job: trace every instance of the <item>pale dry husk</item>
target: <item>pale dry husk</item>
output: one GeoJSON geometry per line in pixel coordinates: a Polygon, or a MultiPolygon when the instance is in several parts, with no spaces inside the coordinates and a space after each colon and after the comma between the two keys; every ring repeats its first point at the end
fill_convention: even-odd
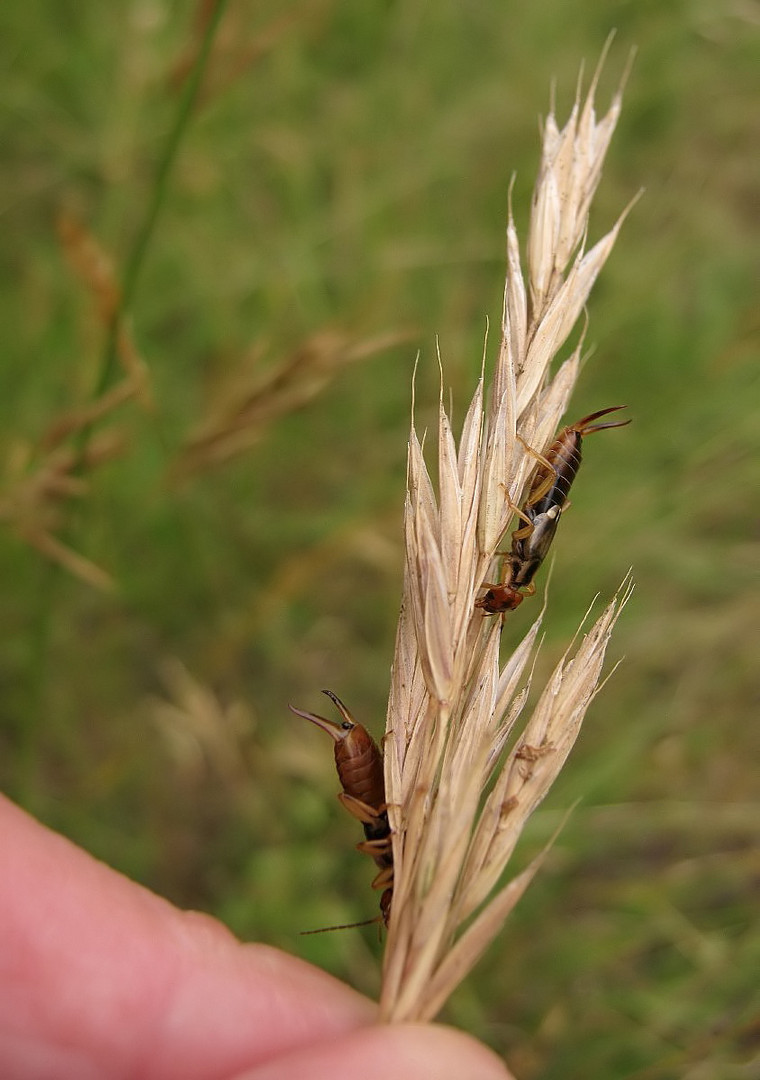
{"type": "Polygon", "coordinates": [[[403,600],[396,642],[385,742],[386,797],[393,839],[394,891],[384,966],[380,1013],[388,1021],[430,1020],[478,959],[537,870],[542,854],[506,885],[499,882],[528,816],[543,799],[566,759],[597,689],[610,633],[631,588],[628,580],[577,646],[563,657],[526,721],[522,717],[541,614],[506,663],[500,663],[500,617],[486,618],[474,606],[483,581],[493,579],[496,557],[536,461],[525,447],[545,448],[558,427],[578,373],[582,341],[552,376],[550,365],[578,322],[593,284],[615,242],[624,214],[604,237],[586,251],[589,208],[622,104],[619,88],[606,115],[597,121],[594,106],[598,70],[584,102],[578,97],[567,125],[560,131],[552,111],[544,124],[542,161],[532,203],[526,274],[510,207],[507,232],[507,268],[501,343],[496,369],[487,393],[481,376],[456,445],[442,399],[439,407],[437,497],[413,422],[409,444],[405,532],[406,560],[403,600]]]}

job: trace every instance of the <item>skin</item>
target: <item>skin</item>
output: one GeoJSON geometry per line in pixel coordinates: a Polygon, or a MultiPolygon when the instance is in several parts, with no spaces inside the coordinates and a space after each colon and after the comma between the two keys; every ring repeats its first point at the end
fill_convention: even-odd
{"type": "Polygon", "coordinates": [[[268,946],[239,943],[224,926],[207,916],[180,910],[99,862],[0,796],[0,1075],[7,1080],[272,1080],[408,1080],[512,1080],[500,1059],[463,1033],[437,1025],[377,1025],[375,1004],[318,969],[268,946]]]}

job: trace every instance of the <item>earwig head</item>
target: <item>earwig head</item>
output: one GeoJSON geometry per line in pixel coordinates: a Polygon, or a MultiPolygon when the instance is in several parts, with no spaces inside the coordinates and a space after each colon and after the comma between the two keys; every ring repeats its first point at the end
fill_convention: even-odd
{"type": "Polygon", "coordinates": [[[287,706],[292,712],[308,720],[329,734],[336,744],[341,743],[357,727],[356,722],[343,702],[331,690],[322,690],[334,702],[342,717],[342,722],[331,720],[318,715],[301,710],[291,705],[287,706]]]}
{"type": "Polygon", "coordinates": [[[583,437],[600,430],[625,426],[631,422],[630,418],[625,420],[611,421],[606,423],[594,425],[590,422],[612,412],[627,408],[627,405],[611,407],[593,413],[586,416],[574,424],[570,426],[568,430],[576,432],[583,437]]]}
{"type": "Polygon", "coordinates": [[[482,610],[484,615],[497,614],[515,610],[524,598],[523,593],[507,584],[490,585],[483,597],[475,601],[475,607],[482,610]]]}

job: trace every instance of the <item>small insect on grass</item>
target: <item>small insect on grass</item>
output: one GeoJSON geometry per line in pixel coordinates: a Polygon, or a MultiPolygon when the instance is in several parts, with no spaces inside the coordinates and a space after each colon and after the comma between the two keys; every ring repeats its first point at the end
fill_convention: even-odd
{"type": "Polygon", "coordinates": [[[510,553],[505,553],[502,566],[502,579],[499,583],[483,582],[487,591],[475,604],[486,616],[515,610],[525,597],[535,594],[534,577],[546,557],[555,535],[561,514],[566,509],[569,492],[579,470],[582,458],[582,438],[594,432],[630,424],[630,419],[594,424],[590,422],[627,406],[616,406],[597,411],[562,429],[540,459],[532,478],[527,498],[521,510],[516,511],[523,525],[512,533],[512,545],[510,553]]]}
{"type": "MultiPolygon", "coordinates": [[[[339,779],[343,789],[338,798],[346,809],[362,823],[366,839],[357,845],[357,850],[371,855],[379,871],[372,883],[373,888],[383,890],[380,900],[381,914],[374,919],[363,922],[325,928],[330,930],[365,925],[381,921],[387,928],[393,892],[393,861],[390,830],[385,795],[382,752],[368,731],[356,721],[343,702],[331,690],[322,690],[336,705],[343,720],[339,722],[289,706],[292,712],[308,720],[329,734],[334,741],[334,756],[339,779]]],[[[305,933],[317,933],[322,931],[308,931],[305,933]]]]}

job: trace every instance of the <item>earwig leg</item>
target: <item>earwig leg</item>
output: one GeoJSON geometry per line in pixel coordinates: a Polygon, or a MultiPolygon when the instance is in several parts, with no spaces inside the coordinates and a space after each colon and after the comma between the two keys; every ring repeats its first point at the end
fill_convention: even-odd
{"type": "Polygon", "coordinates": [[[529,445],[518,433],[516,437],[528,454],[536,460],[543,466],[548,469],[553,469],[554,467],[550,461],[542,454],[529,445]]]}
{"type": "MultiPolygon", "coordinates": [[[[548,493],[555,481],[558,474],[556,466],[544,455],[538,452],[528,444],[518,435],[517,437],[528,453],[536,459],[546,472],[546,474],[541,482],[534,490],[530,491],[528,506],[533,505],[538,502],[548,493]]],[[[517,538],[522,539],[528,534],[524,534],[517,538]]]]}
{"type": "Polygon", "coordinates": [[[495,551],[494,558],[499,557],[501,560],[500,575],[500,579],[497,583],[489,582],[483,582],[481,588],[499,588],[508,585],[511,575],[511,568],[509,562],[512,552],[511,551],[495,551]]]}
{"type": "MultiPolygon", "coordinates": [[[[524,528],[518,531],[522,533],[526,531],[528,535],[533,530],[534,526],[532,519],[521,509],[518,507],[513,505],[511,508],[517,517],[524,522],[524,528]]],[[[507,553],[501,553],[504,554],[511,554],[511,552],[507,553]]]]}
{"type": "Polygon", "coordinates": [[[370,806],[361,800],[344,792],[340,792],[337,797],[348,812],[364,824],[373,824],[382,816],[385,811],[385,806],[381,809],[376,809],[370,806]]]}
{"type": "Polygon", "coordinates": [[[363,853],[368,854],[374,858],[383,856],[389,854],[392,849],[390,835],[378,839],[370,840],[365,840],[356,845],[357,849],[363,853]]]}
{"type": "Polygon", "coordinates": [[[525,539],[531,535],[535,528],[534,522],[528,519],[526,524],[523,527],[513,531],[512,535],[513,541],[525,539]]]}
{"type": "MultiPolygon", "coordinates": [[[[510,511],[517,516],[527,524],[531,523],[531,520],[518,505],[512,502],[509,498],[505,496],[506,503],[510,511]]],[[[505,556],[510,554],[510,552],[497,551],[493,554],[498,555],[505,556]]],[[[505,487],[505,485],[501,485],[500,486],[505,487]]]]}
{"type": "MultiPolygon", "coordinates": [[[[534,528],[534,524],[530,517],[516,504],[512,502],[509,498],[505,496],[507,505],[512,514],[516,515],[520,520],[524,522],[524,527],[514,531],[511,535],[519,539],[523,539],[530,535],[534,528]]],[[[494,557],[501,557],[504,561],[512,554],[511,550],[507,551],[498,550],[494,553],[494,557]]],[[[541,498],[544,492],[543,484],[538,494],[538,498],[541,498]]],[[[554,477],[552,477],[547,488],[554,482],[554,477]]],[[[531,499],[531,505],[538,499],[531,499]]],[[[503,487],[506,485],[499,485],[503,487]]]]}
{"type": "Polygon", "coordinates": [[[549,470],[539,485],[529,492],[529,500],[526,505],[529,507],[534,505],[540,501],[551,489],[559,475],[556,466],[549,464],[549,470]]]}
{"type": "Polygon", "coordinates": [[[515,507],[515,513],[517,517],[525,523],[526,527],[528,526],[533,527],[533,521],[522,509],[515,507]]]}
{"type": "Polygon", "coordinates": [[[393,867],[388,867],[381,870],[372,881],[371,886],[374,889],[383,889],[393,885],[393,867]]]}

